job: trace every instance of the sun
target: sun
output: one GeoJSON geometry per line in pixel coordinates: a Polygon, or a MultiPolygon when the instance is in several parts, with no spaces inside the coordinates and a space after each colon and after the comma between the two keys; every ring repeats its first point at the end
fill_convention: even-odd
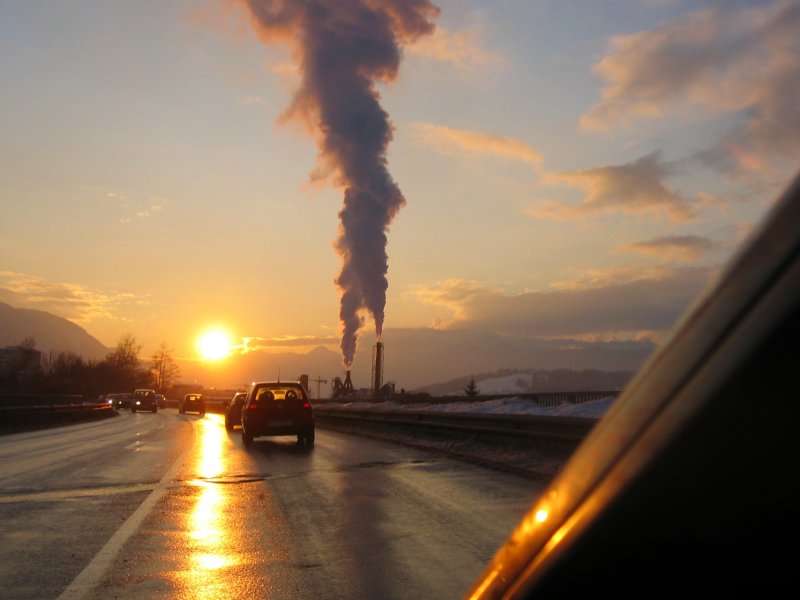
{"type": "Polygon", "coordinates": [[[201,358],[206,361],[217,361],[225,358],[231,354],[231,343],[227,334],[220,330],[210,330],[201,335],[197,342],[197,347],[201,358]]]}

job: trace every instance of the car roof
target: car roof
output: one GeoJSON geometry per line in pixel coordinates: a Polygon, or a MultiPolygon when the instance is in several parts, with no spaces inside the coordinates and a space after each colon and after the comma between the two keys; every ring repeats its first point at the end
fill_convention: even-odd
{"type": "Polygon", "coordinates": [[[756,591],[761,597],[794,585],[794,552],[783,550],[800,533],[795,482],[800,445],[794,426],[799,414],[795,376],[800,357],[796,348],[800,331],[800,177],[796,178],[749,243],[683,317],[667,340],[647,361],[501,547],[469,594],[470,599],[576,597],[609,593],[623,597],[711,592],[716,597],[756,591]]]}

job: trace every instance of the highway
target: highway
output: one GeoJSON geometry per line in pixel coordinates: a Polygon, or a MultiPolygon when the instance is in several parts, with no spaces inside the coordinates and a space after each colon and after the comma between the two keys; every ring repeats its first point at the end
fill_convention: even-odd
{"type": "Polygon", "coordinates": [[[260,598],[345,599],[460,598],[467,592],[507,535],[543,489],[545,484],[400,445],[319,429],[314,449],[300,448],[291,437],[257,439],[252,450],[243,449],[238,431],[226,433],[221,415],[181,415],[170,409],[151,414],[122,412],[112,419],[40,431],[0,436],[0,598],[106,599],[111,598],[260,598]]]}

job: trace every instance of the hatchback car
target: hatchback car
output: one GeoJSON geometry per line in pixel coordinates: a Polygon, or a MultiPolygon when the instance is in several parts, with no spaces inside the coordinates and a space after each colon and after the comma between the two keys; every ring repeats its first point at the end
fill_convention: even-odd
{"type": "Polygon", "coordinates": [[[250,446],[254,438],[262,436],[278,436],[297,435],[297,443],[311,448],[314,444],[315,436],[314,414],[306,391],[300,382],[254,382],[248,391],[241,415],[242,439],[245,446],[250,446]]]}
{"type": "Polygon", "coordinates": [[[229,402],[225,409],[225,424],[226,430],[231,431],[237,426],[241,426],[241,414],[244,403],[247,396],[247,392],[237,392],[229,402]]]}
{"type": "Polygon", "coordinates": [[[179,413],[184,414],[188,412],[195,412],[204,417],[206,410],[205,401],[203,395],[198,393],[189,393],[191,394],[186,394],[180,403],[179,408],[179,413]]]}
{"type": "Polygon", "coordinates": [[[135,413],[139,411],[146,411],[156,413],[158,408],[155,390],[149,389],[136,389],[133,395],[133,399],[130,406],[131,413],[135,413]]]}

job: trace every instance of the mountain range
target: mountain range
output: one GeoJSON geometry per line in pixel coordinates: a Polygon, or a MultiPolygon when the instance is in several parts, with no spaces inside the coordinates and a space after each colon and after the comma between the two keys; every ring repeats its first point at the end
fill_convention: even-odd
{"type": "Polygon", "coordinates": [[[71,352],[92,360],[102,360],[111,350],[78,325],[68,320],[44,311],[29,309],[15,308],[8,304],[0,302],[0,347],[19,345],[27,339],[34,339],[36,349],[46,353],[51,351],[60,352],[71,352]]]}

